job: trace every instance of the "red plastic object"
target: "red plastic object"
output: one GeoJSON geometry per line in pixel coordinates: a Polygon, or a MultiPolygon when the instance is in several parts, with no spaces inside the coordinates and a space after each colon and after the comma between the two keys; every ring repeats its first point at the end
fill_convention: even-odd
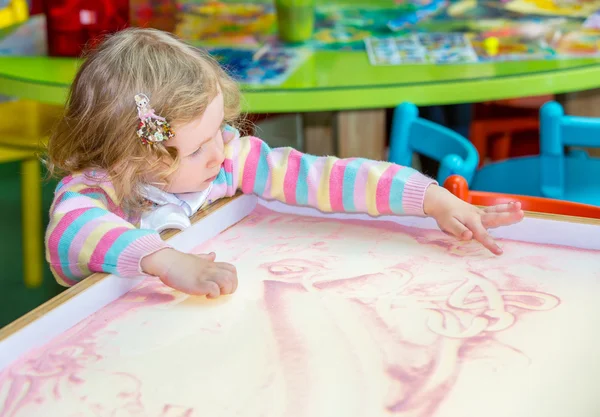
{"type": "Polygon", "coordinates": [[[88,47],[93,47],[105,35],[123,29],[129,25],[129,0],[44,0],[44,8],[47,20],[48,55],[53,56],[64,56],[77,57],[88,47]]]}
{"type": "MultiPolygon", "coordinates": [[[[528,134],[539,142],[539,122],[537,118],[511,118],[492,120],[474,120],[471,124],[471,141],[477,149],[480,156],[480,167],[484,165],[486,159],[489,158],[493,161],[498,161],[507,159],[512,156],[516,143],[515,139],[518,134],[528,134]]],[[[539,153],[539,147],[535,153],[539,153]]]]}
{"type": "Polygon", "coordinates": [[[519,156],[535,155],[539,153],[539,108],[547,101],[551,100],[553,96],[543,96],[509,100],[504,100],[475,104],[473,118],[470,129],[470,139],[477,149],[480,157],[480,166],[482,166],[488,158],[492,161],[497,161],[519,156]]]}
{"type": "Polygon", "coordinates": [[[30,5],[30,14],[31,16],[44,13],[43,6],[43,1],[45,0],[31,0],[30,5]]]}
{"type": "Polygon", "coordinates": [[[513,202],[520,202],[523,210],[533,212],[592,218],[600,219],[600,207],[596,206],[539,197],[516,195],[478,191],[469,191],[467,182],[462,176],[452,175],[445,180],[444,187],[461,199],[475,205],[484,206],[489,206],[513,202]]]}
{"type": "Polygon", "coordinates": [[[178,15],[180,7],[177,0],[130,0],[130,25],[138,27],[150,27],[169,32],[174,32],[177,24],[180,19],[178,15]]]}

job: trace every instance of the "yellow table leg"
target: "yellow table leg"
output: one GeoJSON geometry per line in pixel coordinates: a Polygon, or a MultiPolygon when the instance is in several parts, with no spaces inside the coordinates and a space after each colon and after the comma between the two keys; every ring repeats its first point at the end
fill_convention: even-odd
{"type": "Polygon", "coordinates": [[[43,276],[43,265],[42,240],[43,236],[42,227],[41,200],[41,173],[39,160],[34,159],[22,161],[22,178],[21,182],[22,204],[23,240],[24,277],[25,285],[29,288],[34,288],[38,287],[42,284],[43,276]]]}

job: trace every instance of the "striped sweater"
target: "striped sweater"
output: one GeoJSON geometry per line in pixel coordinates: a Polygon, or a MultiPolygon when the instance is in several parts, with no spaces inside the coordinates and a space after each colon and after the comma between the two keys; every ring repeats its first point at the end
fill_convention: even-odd
{"type": "MultiPolygon", "coordinates": [[[[423,215],[423,199],[427,187],[435,181],[408,167],[358,158],[340,159],[333,157],[317,157],[301,153],[291,148],[272,148],[256,137],[240,137],[236,130],[228,126],[224,129],[225,159],[208,197],[207,202],[234,195],[238,190],[272,200],[277,200],[288,204],[313,207],[325,212],[360,212],[376,216],[384,214],[423,215]]],[[[142,276],[140,262],[143,257],[168,246],[156,231],[136,228],[135,222],[118,205],[113,184],[100,172],[88,171],[67,176],[58,184],[50,213],[50,220],[45,239],[47,260],[59,284],[70,286],[95,272],[104,272],[126,277],[142,276]]]]}

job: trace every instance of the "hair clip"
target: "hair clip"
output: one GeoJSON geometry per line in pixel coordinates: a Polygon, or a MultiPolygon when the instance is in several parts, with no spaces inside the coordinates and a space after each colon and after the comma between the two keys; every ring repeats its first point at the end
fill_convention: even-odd
{"type": "Polygon", "coordinates": [[[137,131],[137,134],[141,139],[144,144],[157,143],[165,141],[172,138],[174,134],[168,122],[163,117],[156,115],[154,111],[150,106],[149,99],[145,94],[138,94],[134,96],[140,121],[137,131]]]}

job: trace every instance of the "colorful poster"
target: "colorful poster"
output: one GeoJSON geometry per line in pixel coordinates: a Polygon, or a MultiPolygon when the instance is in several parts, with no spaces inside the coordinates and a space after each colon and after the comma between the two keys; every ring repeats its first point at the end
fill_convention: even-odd
{"type": "Polygon", "coordinates": [[[479,61],[477,55],[466,35],[458,33],[421,33],[421,34],[402,37],[370,38],[365,41],[371,65],[425,64],[471,63],[479,61]]]}

